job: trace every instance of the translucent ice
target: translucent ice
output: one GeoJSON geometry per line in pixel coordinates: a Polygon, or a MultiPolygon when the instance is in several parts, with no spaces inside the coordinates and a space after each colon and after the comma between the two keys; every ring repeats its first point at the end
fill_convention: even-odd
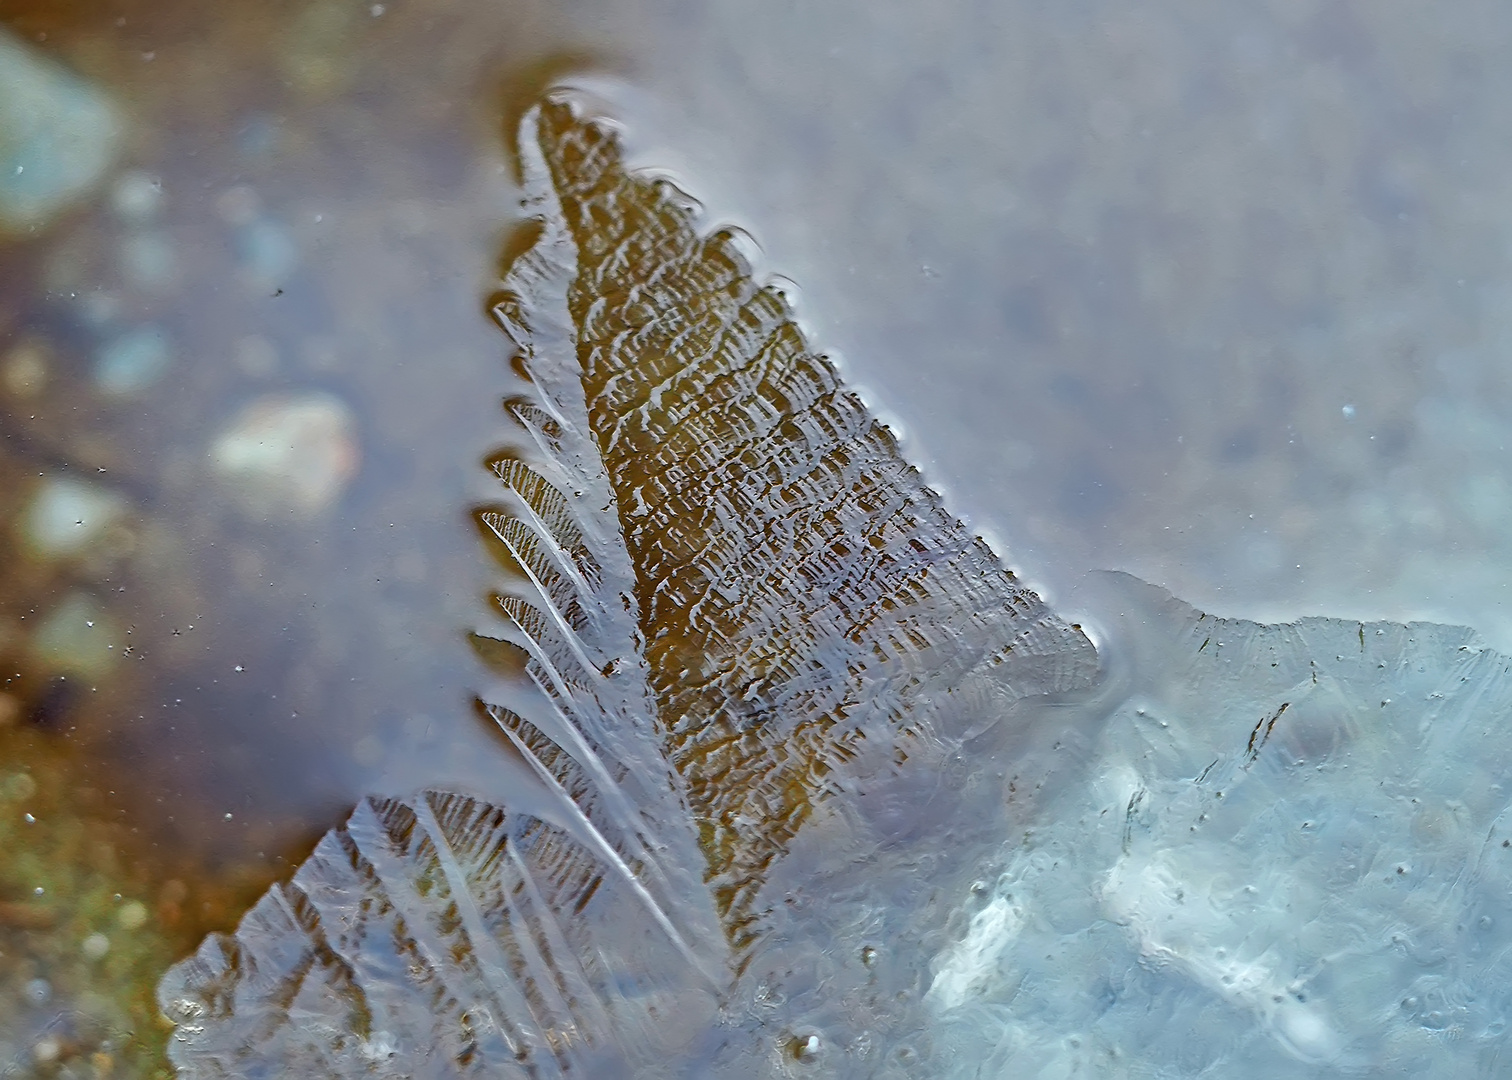
{"type": "Polygon", "coordinates": [[[1014,784],[1001,762],[1034,758],[1024,703],[1086,690],[1096,667],[1089,640],[1053,614],[952,517],[823,358],[808,351],[779,292],[754,282],[730,234],[699,235],[687,200],[669,186],[626,173],[611,133],[552,102],[529,116],[521,156],[539,234],[513,268],[495,307],[533,381],[509,407],[538,444],[534,459],[495,461],[503,499],[479,518],[532,585],[494,602],[538,692],[487,709],[541,783],[498,806],[444,793],[369,802],[228,938],[214,938],[163,982],[162,1005],[179,1026],[172,1053],[189,1074],[413,1075],[590,1070],[764,1069],[781,1061],[879,1063],[928,1057],[922,996],[927,959],[944,926],[943,900],[999,844],[1005,794],[1012,812],[1031,803],[1032,783],[1014,784]]]}
{"type": "Polygon", "coordinates": [[[1463,630],[1311,620],[1282,628],[1211,619],[1127,578],[1101,580],[1087,598],[1111,643],[1102,666],[1082,630],[1056,616],[947,511],[825,359],[808,350],[779,291],[756,282],[730,233],[700,234],[686,195],[625,170],[613,132],[554,99],[526,116],[520,152],[534,241],[514,263],[493,310],[518,347],[529,389],[508,403],[536,449],[493,461],[500,499],[477,516],[523,584],[492,599],[503,637],[478,648],[534,683],[482,708],[538,781],[492,800],[445,792],[365,800],[292,878],[164,978],[159,1000],[177,1027],[170,1052],[184,1076],[1123,1076],[1494,1075],[1503,1043],[1512,833],[1503,849],[1506,665],[1463,630]]]}
{"type": "Polygon", "coordinates": [[[1128,685],[1098,737],[1085,782],[1056,792],[1031,836],[1005,845],[1004,861],[955,945],[937,956],[930,997],[970,1076],[1501,1076],[1512,936],[1510,786],[1498,763],[1508,760],[1509,662],[1461,628],[1309,619],[1282,627],[1209,617],[1134,579],[1114,575],[1101,584],[1109,624],[1129,655],[1128,685]]]}

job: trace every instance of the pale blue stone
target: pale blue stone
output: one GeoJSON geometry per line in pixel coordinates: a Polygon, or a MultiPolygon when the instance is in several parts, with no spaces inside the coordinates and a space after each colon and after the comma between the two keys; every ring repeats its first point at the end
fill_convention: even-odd
{"type": "Polygon", "coordinates": [[[103,93],[5,31],[0,30],[0,231],[26,231],[42,225],[94,186],[108,170],[120,141],[122,124],[117,110],[103,93]]]}
{"type": "Polygon", "coordinates": [[[131,170],[120,176],[113,186],[111,194],[111,205],[118,217],[127,223],[140,226],[154,221],[160,216],[164,199],[163,185],[160,179],[139,170],[131,170]]]}
{"type": "Polygon", "coordinates": [[[165,374],[172,362],[172,351],[165,331],[156,326],[146,325],[125,332],[105,344],[98,352],[95,367],[95,383],[103,392],[117,396],[129,396],[147,389],[165,374]]]}
{"type": "Polygon", "coordinates": [[[58,557],[79,554],[102,535],[127,510],[126,500],[121,494],[88,482],[72,478],[51,478],[42,484],[28,505],[21,521],[22,535],[28,547],[39,556],[58,557]]]}
{"type": "Polygon", "coordinates": [[[33,640],[33,649],[46,666],[60,672],[90,679],[104,676],[114,667],[119,655],[116,645],[118,627],[109,619],[97,600],[84,592],[73,592],[66,597],[44,619],[33,640]]]}
{"type": "Polygon", "coordinates": [[[284,284],[298,266],[300,255],[297,243],[288,227],[275,219],[260,217],[238,228],[234,237],[238,261],[249,280],[259,287],[273,288],[284,284]]]}

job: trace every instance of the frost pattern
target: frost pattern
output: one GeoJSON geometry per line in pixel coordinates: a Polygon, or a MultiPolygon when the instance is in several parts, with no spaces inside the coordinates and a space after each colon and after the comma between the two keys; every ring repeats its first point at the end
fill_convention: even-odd
{"type": "Polygon", "coordinates": [[[506,628],[493,649],[518,650],[533,690],[483,708],[540,782],[499,805],[449,792],[365,801],[295,874],[256,905],[233,935],[216,935],[163,979],[159,1001],[177,1026],[170,1053],[184,1076],[345,1076],[758,1075],[827,1057],[834,1068],[916,1061],[925,939],[944,930],[939,898],[986,847],[1003,794],[989,781],[941,795],[946,776],[963,779],[966,740],[1021,728],[1023,703],[1085,690],[1097,664],[1088,639],[1055,616],[948,513],[826,361],[807,350],[778,291],[757,285],[726,232],[700,237],[689,204],[667,185],[626,173],[612,133],[551,101],[526,117],[520,155],[536,242],[512,267],[493,310],[518,347],[530,387],[506,406],[535,441],[534,453],[493,462],[503,495],[477,517],[529,584],[492,601],[506,628]],[[871,886],[890,874],[893,894],[879,907],[871,886]],[[971,799],[980,804],[963,832],[953,822],[971,799]]]}
{"type": "Polygon", "coordinates": [[[1100,681],[1087,637],[1052,614],[946,511],[824,359],[807,350],[779,291],[755,282],[729,233],[700,234],[686,197],[625,170],[612,131],[551,100],[527,117],[520,152],[536,242],[514,265],[493,310],[518,347],[530,386],[507,404],[535,449],[493,462],[501,496],[477,518],[526,583],[492,598],[503,638],[479,645],[522,657],[528,688],[482,708],[538,781],[499,803],[450,792],[364,801],[293,876],[164,978],[159,1001],[176,1026],[170,1054],[184,1077],[1045,1077],[1495,1077],[1506,1074],[1506,1021],[1512,1002],[1512,796],[1506,776],[1512,664],[1460,628],[1311,619],[1281,627],[1212,618],[1122,575],[1101,582],[1111,673],[1100,681]]]}
{"type": "Polygon", "coordinates": [[[729,233],[701,234],[685,196],[624,169],[613,132],[552,101],[527,116],[521,154],[536,242],[513,266],[493,311],[517,344],[530,385],[507,405],[535,442],[531,452],[491,463],[502,494],[477,517],[526,584],[491,601],[531,686],[482,709],[537,777],[501,803],[449,792],[364,801],[292,878],[164,978],[160,1001],[177,1026],[171,1054],[185,1077],[768,1077],[1497,1077],[1507,1073],[1505,1018],[1512,1006],[1512,790],[1506,777],[1512,664],[1459,628],[1310,619],[1279,627],[1211,617],[1121,575],[1102,581],[1108,677],[1081,632],[1056,617],[947,512],[825,360],[807,349],[778,290],[756,283],[729,233]]]}
{"type": "Polygon", "coordinates": [[[179,1025],[171,1051],[182,1075],[235,1078],[615,1075],[629,1052],[665,1053],[690,1014],[706,1021],[713,1011],[713,995],[690,985],[669,957],[663,931],[612,872],[565,829],[460,795],[430,792],[410,800],[364,799],[345,826],[327,835],[289,883],[275,887],[245,916],[234,937],[214,936],[166,977],[161,993],[165,1012],[179,1025]],[[637,1047],[636,1040],[660,1038],[663,1046],[637,1047]]]}
{"type": "Polygon", "coordinates": [[[646,656],[671,759],[684,778],[701,827],[712,887],[738,948],[761,923],[755,893],[862,739],[878,740],[903,754],[924,718],[913,714],[921,689],[959,682],[968,670],[993,670],[1010,696],[1073,690],[1087,681],[1094,664],[1089,643],[1001,567],[992,552],[948,513],[858,398],[844,390],[831,364],[808,349],[779,290],[754,281],[728,230],[701,237],[686,199],[671,186],[625,172],[613,132],[578,120],[566,105],[547,105],[540,114],[540,147],[579,258],[568,299],[592,432],[611,480],[634,573],[646,656]]]}

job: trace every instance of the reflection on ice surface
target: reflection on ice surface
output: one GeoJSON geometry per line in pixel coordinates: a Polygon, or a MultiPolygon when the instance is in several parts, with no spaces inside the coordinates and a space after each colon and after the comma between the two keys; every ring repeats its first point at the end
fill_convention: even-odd
{"type": "Polygon", "coordinates": [[[949,514],[826,360],[808,351],[779,290],[756,282],[729,233],[700,234],[685,195],[625,170],[612,132],[554,101],[527,116],[521,153],[534,229],[494,308],[519,347],[528,383],[509,405],[532,449],[494,461],[501,499],[478,519],[523,576],[492,601],[500,622],[492,655],[513,655],[534,685],[482,709],[538,783],[491,802],[451,792],[364,801],[287,883],[270,891],[232,936],[216,936],[163,980],[161,1004],[178,1026],[172,1053],[184,1075],[487,1076],[1101,1076],[1494,1075],[1502,1043],[1505,865],[1499,819],[1509,798],[1495,772],[1506,663],[1460,629],[1311,620],[1279,628],[1211,619],[1122,576],[1099,582],[1085,603],[1111,641],[1101,657],[949,514]]]}

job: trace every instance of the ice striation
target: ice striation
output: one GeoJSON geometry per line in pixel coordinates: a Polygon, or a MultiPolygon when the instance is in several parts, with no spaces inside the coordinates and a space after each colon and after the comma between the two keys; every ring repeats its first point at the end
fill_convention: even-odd
{"type": "Polygon", "coordinates": [[[492,310],[516,344],[527,387],[506,404],[534,445],[491,462],[501,493],[477,520],[521,583],[490,598],[500,629],[478,647],[525,675],[479,708],[537,780],[498,796],[437,791],[364,801],[292,877],[163,979],[159,1001],[175,1027],[169,1052],[183,1077],[1171,1076],[1498,1075],[1506,1001],[1512,832],[1502,822],[1506,662],[1459,629],[1314,620],[1277,628],[1210,618],[1127,578],[1104,579],[1088,601],[1114,643],[1100,662],[1083,631],[1056,615],[949,512],[827,360],[809,349],[780,290],[756,280],[731,231],[702,231],[691,201],[671,184],[627,171],[614,130],[555,97],[526,115],[519,145],[533,243],[513,263],[492,310]]]}

